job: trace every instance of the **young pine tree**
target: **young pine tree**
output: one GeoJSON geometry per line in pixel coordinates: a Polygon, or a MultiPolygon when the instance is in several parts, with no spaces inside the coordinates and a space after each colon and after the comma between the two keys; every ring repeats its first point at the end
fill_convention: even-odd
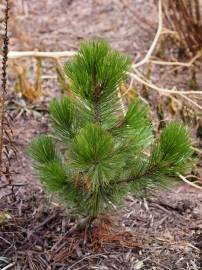
{"type": "Polygon", "coordinates": [[[185,172],[191,165],[191,143],[188,131],[180,123],[170,122],[157,139],[153,138],[153,131],[148,115],[148,109],[146,105],[138,100],[134,100],[129,106],[126,114],[122,116],[118,95],[118,89],[121,83],[125,80],[127,72],[130,68],[131,62],[129,58],[111,49],[105,41],[89,41],[81,44],[80,49],[73,59],[65,64],[64,70],[71,82],[72,95],[53,100],[50,105],[50,116],[55,136],[42,135],[30,143],[29,153],[34,161],[34,165],[39,173],[41,181],[47,186],[50,191],[58,193],[71,207],[79,211],[82,215],[93,218],[104,212],[113,204],[119,203],[121,198],[129,192],[139,194],[146,190],[150,190],[160,187],[164,187],[172,183],[177,173],[185,172]]]}

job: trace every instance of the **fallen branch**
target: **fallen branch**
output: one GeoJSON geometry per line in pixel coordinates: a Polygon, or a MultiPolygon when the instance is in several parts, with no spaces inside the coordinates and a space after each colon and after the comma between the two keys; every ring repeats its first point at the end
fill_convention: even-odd
{"type": "MultiPolygon", "coordinates": [[[[75,55],[76,53],[76,51],[51,52],[33,51],[10,51],[8,54],[8,58],[10,59],[14,59],[27,57],[42,58],[60,58],[71,57],[75,55]]],[[[147,62],[153,63],[158,65],[177,66],[181,66],[188,67],[192,66],[195,61],[202,57],[202,50],[201,50],[188,62],[181,62],[177,61],[169,62],[171,61],[150,60],[151,54],[147,54],[145,58],[139,62],[138,63],[134,63],[132,66],[134,69],[146,63],[147,62]]],[[[0,56],[0,60],[2,60],[2,56],[0,56]]],[[[151,53],[150,49],[148,52],[150,51],[151,53]]]]}
{"type": "Polygon", "coordinates": [[[158,5],[159,12],[158,17],[158,28],[154,39],[152,44],[145,57],[139,62],[134,64],[133,67],[136,68],[137,68],[145,64],[146,63],[147,63],[151,56],[156,46],[161,34],[163,25],[162,20],[162,0],[159,0],[158,5]]]}
{"type": "Polygon", "coordinates": [[[173,94],[180,94],[178,95],[185,94],[183,95],[195,94],[202,95],[202,91],[178,91],[178,90],[162,88],[158,87],[151,82],[149,81],[147,81],[139,77],[137,74],[133,73],[128,73],[128,75],[136,80],[141,83],[159,92],[173,94]]]}
{"type": "Polygon", "coordinates": [[[187,178],[183,176],[184,175],[178,174],[179,178],[186,183],[195,188],[202,190],[202,187],[194,183],[189,181],[190,180],[185,179],[187,178]]]}
{"type": "MultiPolygon", "coordinates": [[[[175,99],[172,95],[177,95],[188,102],[194,106],[197,110],[202,111],[202,106],[193,100],[193,97],[191,98],[186,95],[202,95],[202,91],[190,91],[176,90],[176,88],[175,87],[171,89],[163,88],[157,86],[152,83],[152,82],[145,78],[144,77],[138,70],[134,70],[136,71],[133,73],[128,73],[128,75],[140,83],[147,86],[148,87],[166,96],[169,96],[175,99]]],[[[123,94],[126,95],[127,95],[130,90],[130,88],[128,88],[128,90],[123,94]]]]}
{"type": "Polygon", "coordinates": [[[31,51],[10,51],[8,54],[8,58],[10,59],[14,59],[23,57],[27,57],[44,58],[57,58],[68,57],[72,57],[76,53],[75,51],[71,51],[55,52],[49,52],[31,51]]]}
{"type": "Polygon", "coordinates": [[[195,60],[197,60],[201,58],[202,56],[202,50],[200,50],[190,61],[186,63],[184,62],[175,61],[171,62],[167,61],[151,60],[149,60],[149,62],[155,64],[159,65],[174,66],[190,67],[197,61],[195,60]]]}

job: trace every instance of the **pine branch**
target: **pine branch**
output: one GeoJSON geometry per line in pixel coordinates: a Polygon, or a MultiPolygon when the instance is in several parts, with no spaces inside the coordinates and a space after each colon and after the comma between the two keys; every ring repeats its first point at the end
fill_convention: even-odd
{"type": "Polygon", "coordinates": [[[147,187],[148,183],[146,179],[151,180],[157,186],[163,184],[167,185],[168,183],[172,184],[170,178],[178,176],[180,172],[185,171],[191,168],[193,161],[191,158],[193,151],[191,147],[191,143],[190,136],[188,130],[179,123],[171,122],[162,132],[159,139],[156,140],[149,158],[141,160],[141,155],[136,162],[136,166],[135,171],[129,177],[125,179],[121,179],[119,183],[139,183],[143,186],[147,187]],[[165,180],[169,177],[169,183],[165,180]]]}

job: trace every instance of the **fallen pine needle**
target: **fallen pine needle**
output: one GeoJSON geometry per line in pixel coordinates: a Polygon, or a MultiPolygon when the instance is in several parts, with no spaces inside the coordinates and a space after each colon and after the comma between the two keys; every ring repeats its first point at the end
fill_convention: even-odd
{"type": "Polygon", "coordinates": [[[7,270],[12,268],[15,264],[16,263],[10,263],[10,264],[1,269],[2,270],[7,270]]]}

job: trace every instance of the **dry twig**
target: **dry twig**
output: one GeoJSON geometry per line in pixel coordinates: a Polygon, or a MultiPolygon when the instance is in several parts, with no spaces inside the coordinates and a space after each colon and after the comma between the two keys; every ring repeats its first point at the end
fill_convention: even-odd
{"type": "Polygon", "coordinates": [[[157,31],[154,39],[151,46],[150,47],[145,57],[139,62],[134,64],[133,67],[135,69],[143,65],[148,62],[148,61],[151,57],[152,54],[155,49],[161,34],[162,30],[162,25],[163,27],[162,20],[162,0],[159,0],[158,5],[159,12],[158,19],[159,23],[158,21],[158,29],[157,31]]]}
{"type": "Polygon", "coordinates": [[[197,0],[186,1],[182,0],[175,1],[171,0],[163,0],[163,12],[165,16],[165,20],[168,26],[171,27],[171,30],[177,31],[178,35],[179,35],[180,39],[179,38],[181,48],[185,47],[187,51],[195,54],[199,50],[201,50],[202,36],[202,29],[201,25],[202,21],[202,16],[201,1],[197,0]]]}
{"type": "Polygon", "coordinates": [[[6,90],[7,82],[7,69],[8,49],[8,12],[9,8],[8,4],[8,0],[2,2],[1,7],[1,14],[4,18],[3,22],[1,26],[4,29],[0,29],[3,31],[3,50],[2,55],[3,53],[2,62],[2,76],[1,80],[2,82],[1,87],[0,108],[0,178],[2,175],[4,170],[3,167],[3,153],[5,145],[4,144],[4,136],[6,132],[5,122],[6,123],[7,121],[9,125],[9,123],[6,118],[6,100],[7,88],[6,90]]]}
{"type": "Polygon", "coordinates": [[[180,174],[178,174],[179,178],[187,184],[195,188],[202,190],[202,186],[200,186],[188,180],[187,179],[187,178],[180,174]]]}

